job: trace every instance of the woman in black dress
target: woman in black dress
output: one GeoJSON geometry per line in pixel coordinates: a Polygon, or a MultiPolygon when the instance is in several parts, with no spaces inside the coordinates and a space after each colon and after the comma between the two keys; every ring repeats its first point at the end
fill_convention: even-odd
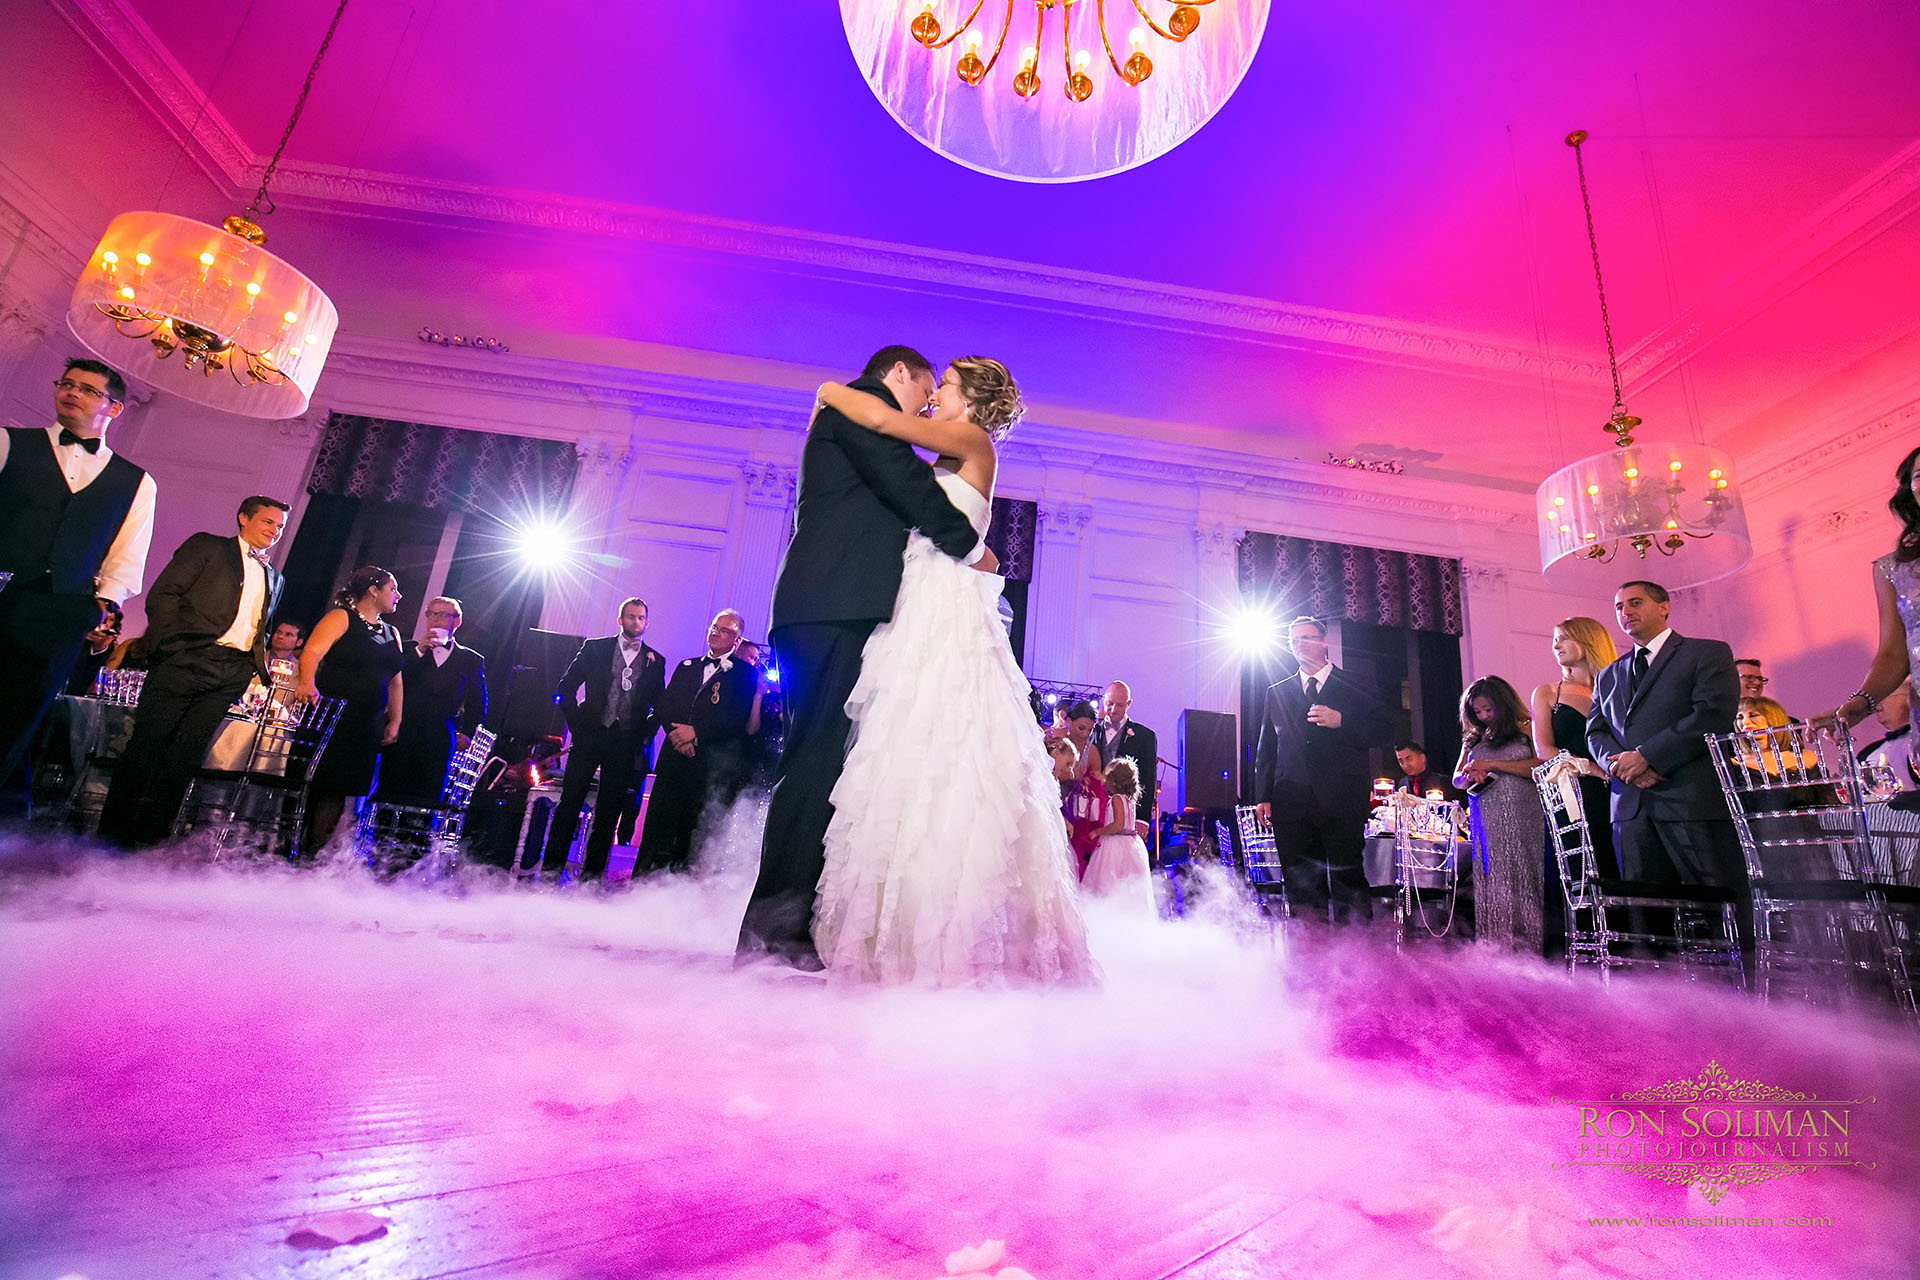
{"type": "Polygon", "coordinates": [[[371,792],[379,750],[394,741],[401,721],[404,651],[398,631],[381,617],[395,610],[402,596],[393,575],[378,567],[364,566],[353,571],[346,586],[335,595],[335,606],[316,624],[301,655],[295,697],[298,702],[320,696],[346,699],[340,718],[313,775],[301,847],[303,858],[316,857],[332,836],[350,798],[363,797],[371,792]]]}
{"type": "MultiPolygon", "coordinates": [[[[1570,617],[1557,624],[1553,632],[1553,653],[1559,668],[1559,680],[1537,686],[1531,694],[1532,730],[1536,755],[1549,761],[1562,749],[1574,756],[1580,772],[1579,787],[1599,877],[1613,879],[1619,875],[1612,837],[1609,776],[1592,758],[1586,731],[1597,673],[1616,659],[1616,647],[1604,624],[1590,617],[1570,617]]],[[[1548,912],[1546,923],[1549,955],[1559,954],[1564,948],[1565,899],[1551,837],[1546,848],[1548,912]]]]}

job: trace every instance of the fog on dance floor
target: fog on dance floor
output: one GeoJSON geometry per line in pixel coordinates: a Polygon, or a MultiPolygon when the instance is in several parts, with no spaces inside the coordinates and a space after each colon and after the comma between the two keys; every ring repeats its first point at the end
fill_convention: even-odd
{"type": "MultiPolygon", "coordinates": [[[[730,963],[759,815],[746,811],[706,854],[706,872],[608,897],[510,890],[497,877],[419,888],[344,872],[100,858],[16,843],[0,865],[0,1088],[0,1274],[170,1274],[269,1274],[282,1265],[424,1275],[426,1257],[472,1262],[475,1232],[547,1241],[560,1221],[605,1243],[525,1274],[600,1274],[589,1260],[654,1233],[647,1275],[937,1277],[949,1252],[990,1239],[1037,1280],[1173,1274],[1182,1231],[1229,1211],[1261,1227],[1245,1236],[1316,1274],[1550,1276],[1771,1275],[1910,1275],[1920,1048],[1892,1021],[1775,1005],[1669,980],[1599,983],[1479,950],[1376,943],[1284,948],[1221,892],[1201,917],[1168,924],[1090,913],[1102,983],[1081,989],[864,990],[730,963]],[[1611,1169],[1561,1168],[1577,1125],[1564,1102],[1693,1077],[1711,1060],[1739,1078],[1863,1100],[1855,1140],[1873,1167],[1823,1169],[1736,1191],[1716,1209],[1697,1193],[1611,1169]],[[1590,1226],[1589,1214],[1825,1214],[1828,1231],[1639,1230],[1590,1226]],[[318,1256],[295,1255],[284,1239],[299,1214],[373,1208],[391,1217],[385,1237],[318,1256]],[[524,1182],[481,1226],[462,1193],[524,1182]],[[697,1210],[728,1226],[676,1245],[668,1224],[697,1210]],[[378,1159],[395,1142],[426,1153],[406,1168],[378,1159]],[[835,1227],[790,1228],[797,1205],[835,1227]]],[[[1281,1275],[1280,1257],[1244,1256],[1244,1267],[1192,1274],[1281,1275]]]]}

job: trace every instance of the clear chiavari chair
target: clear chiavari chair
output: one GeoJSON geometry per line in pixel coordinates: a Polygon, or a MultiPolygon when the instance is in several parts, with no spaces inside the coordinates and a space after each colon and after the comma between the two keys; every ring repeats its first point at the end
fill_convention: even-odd
{"type": "Polygon", "coordinates": [[[1742,981],[1737,938],[1736,895],[1719,887],[1658,884],[1602,877],[1580,791],[1576,760],[1565,750],[1532,770],[1546,820],[1550,844],[1565,900],[1567,955],[1570,971],[1588,964],[1598,969],[1604,984],[1614,969],[1635,966],[1654,968],[1677,965],[1689,974],[1718,971],[1736,984],[1742,981]]]}
{"type": "Polygon", "coordinates": [[[435,803],[423,805],[375,799],[363,807],[356,829],[357,850],[370,867],[381,873],[408,873],[420,879],[435,879],[450,873],[458,865],[466,816],[482,772],[496,742],[495,732],[477,726],[467,745],[451,757],[440,796],[435,803]]]}
{"type": "Polygon", "coordinates": [[[1917,1014],[1909,967],[1920,890],[1895,883],[1870,831],[1860,771],[1848,732],[1821,733],[1802,723],[1708,736],[1709,749],[1740,840],[1755,907],[1755,979],[1763,999],[1796,986],[1803,999],[1818,1000],[1835,993],[1848,998],[1861,986],[1882,989],[1909,1019],[1917,1014]]]}

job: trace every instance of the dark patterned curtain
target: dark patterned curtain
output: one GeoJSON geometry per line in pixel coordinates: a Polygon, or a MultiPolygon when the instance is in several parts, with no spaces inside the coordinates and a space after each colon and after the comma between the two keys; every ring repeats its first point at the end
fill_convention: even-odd
{"type": "Polygon", "coordinates": [[[551,512],[565,511],[578,467],[576,447],[571,443],[341,414],[331,415],[307,487],[307,492],[465,512],[477,510],[551,512]]]}
{"type": "Polygon", "coordinates": [[[1000,574],[1010,581],[1024,583],[1030,581],[1032,572],[1037,521],[1037,501],[994,498],[992,502],[990,524],[985,539],[988,547],[999,560],[1000,574]]]}
{"type": "Polygon", "coordinates": [[[1459,636],[1464,632],[1459,560],[1252,532],[1238,544],[1238,585],[1243,598],[1273,600],[1284,612],[1459,636]]]}

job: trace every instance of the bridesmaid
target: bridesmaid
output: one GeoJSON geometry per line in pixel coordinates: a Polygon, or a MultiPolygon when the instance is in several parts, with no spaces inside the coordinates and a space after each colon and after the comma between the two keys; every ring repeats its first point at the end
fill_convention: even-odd
{"type": "Polygon", "coordinates": [[[328,745],[314,769],[300,853],[303,860],[316,858],[333,835],[349,799],[370,794],[380,749],[395,740],[401,720],[404,649],[398,631],[383,618],[396,609],[402,595],[392,574],[373,565],[354,569],[345,587],[335,595],[335,605],[316,624],[301,656],[294,698],[300,702],[322,696],[345,699],[345,704],[328,745]]]}
{"type": "Polygon", "coordinates": [[[1475,890],[1477,938],[1484,943],[1538,956],[1544,954],[1545,868],[1542,852],[1546,839],[1545,820],[1530,770],[1539,763],[1530,738],[1527,711],[1512,686],[1499,676],[1485,676],[1471,683],[1459,704],[1464,746],[1453,782],[1470,792],[1472,842],[1478,866],[1475,890]]]}
{"type": "MultiPolygon", "coordinates": [[[[1552,651],[1559,669],[1559,680],[1538,685],[1531,693],[1532,737],[1536,756],[1549,761],[1562,749],[1572,754],[1579,773],[1579,789],[1598,874],[1602,878],[1617,879],[1619,874],[1612,834],[1609,775],[1592,759],[1585,732],[1597,674],[1616,659],[1616,647],[1604,624],[1590,617],[1578,616],[1563,619],[1553,630],[1552,651]]],[[[1563,954],[1566,933],[1565,898],[1557,856],[1550,837],[1545,846],[1547,907],[1546,934],[1548,956],[1563,954]]]]}

